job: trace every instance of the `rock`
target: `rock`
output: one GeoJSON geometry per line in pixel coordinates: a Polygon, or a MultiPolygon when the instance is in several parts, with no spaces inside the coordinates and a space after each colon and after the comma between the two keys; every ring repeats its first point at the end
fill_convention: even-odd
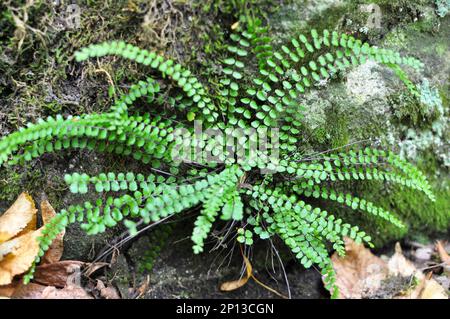
{"type": "MultiPolygon", "coordinates": [[[[345,83],[348,95],[352,96],[358,104],[362,105],[370,100],[379,99],[385,99],[393,90],[387,86],[382,74],[383,67],[379,63],[372,61],[368,61],[350,72],[347,76],[347,79],[345,83]]],[[[375,111],[382,114],[386,113],[386,108],[379,110],[375,111]]]]}
{"type": "Polygon", "coordinates": [[[422,261],[426,261],[430,260],[433,252],[433,249],[430,247],[425,247],[423,248],[419,248],[414,252],[414,256],[417,260],[422,261]]]}

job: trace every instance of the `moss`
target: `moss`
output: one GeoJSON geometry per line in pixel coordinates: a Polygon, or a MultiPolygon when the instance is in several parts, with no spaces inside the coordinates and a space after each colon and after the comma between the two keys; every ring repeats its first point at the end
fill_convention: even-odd
{"type": "Polygon", "coordinates": [[[426,111],[426,108],[423,107],[418,100],[408,92],[397,92],[392,94],[388,97],[388,101],[398,122],[404,125],[411,125],[417,128],[429,128],[433,120],[426,111]]]}
{"type": "Polygon", "coordinates": [[[10,167],[0,170],[0,201],[3,201],[9,205],[14,201],[21,192],[26,191],[32,193],[41,188],[39,186],[40,182],[39,181],[42,176],[41,172],[38,170],[32,169],[30,165],[25,166],[27,167],[18,168],[14,168],[10,167]]]}
{"type": "Polygon", "coordinates": [[[348,118],[344,116],[337,116],[331,112],[327,116],[331,119],[327,122],[333,124],[329,126],[328,132],[328,136],[330,136],[330,140],[329,144],[332,149],[343,147],[343,146],[348,144],[350,139],[350,133],[348,129],[348,118]]]}
{"type": "Polygon", "coordinates": [[[22,180],[22,174],[19,173],[11,168],[7,168],[0,171],[0,200],[7,202],[12,203],[17,195],[23,190],[20,184],[22,180]]]}

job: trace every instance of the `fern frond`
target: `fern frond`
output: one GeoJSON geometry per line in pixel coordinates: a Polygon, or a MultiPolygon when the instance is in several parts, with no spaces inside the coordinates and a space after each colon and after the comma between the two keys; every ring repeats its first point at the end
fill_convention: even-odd
{"type": "Polygon", "coordinates": [[[160,72],[162,76],[170,79],[180,87],[184,91],[186,95],[194,101],[196,105],[190,112],[194,115],[198,113],[202,114],[208,122],[214,122],[218,117],[217,109],[203,84],[187,69],[171,60],[155,53],[147,51],[121,41],[114,41],[112,42],[106,42],[99,44],[94,44],[75,53],[75,57],[78,62],[84,61],[90,58],[101,57],[112,55],[116,55],[131,60],[149,67],[160,72]]]}
{"type": "Polygon", "coordinates": [[[333,188],[321,187],[317,185],[311,186],[306,183],[297,183],[292,186],[292,190],[299,195],[303,195],[307,197],[320,198],[327,200],[332,200],[356,210],[361,210],[385,220],[400,228],[405,228],[404,224],[390,212],[380,207],[376,206],[371,202],[351,195],[352,194],[335,191],[333,188]]]}

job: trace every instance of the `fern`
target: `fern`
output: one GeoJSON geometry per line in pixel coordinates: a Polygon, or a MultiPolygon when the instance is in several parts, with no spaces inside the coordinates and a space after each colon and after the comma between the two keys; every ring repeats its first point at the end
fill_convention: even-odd
{"type": "MultiPolygon", "coordinates": [[[[313,87],[323,86],[344,71],[370,60],[374,60],[394,70],[412,94],[417,92],[402,66],[420,70],[424,65],[415,58],[401,56],[396,52],[371,46],[351,36],[325,30],[320,32],[313,29],[309,35],[300,35],[279,48],[273,47],[266,28],[257,20],[240,33],[232,33],[229,56],[223,60],[222,77],[218,83],[208,86],[202,82],[187,69],[171,59],[120,41],[94,44],[75,53],[78,62],[110,55],[118,56],[147,66],[151,71],[146,80],[131,86],[129,92],[118,99],[107,113],[64,117],[60,115],[41,120],[3,138],[0,142],[0,164],[7,165],[21,164],[43,154],[68,149],[87,149],[131,157],[148,165],[156,172],[147,176],[131,172],[116,173],[112,172],[92,176],[76,173],[66,175],[64,179],[72,193],[84,194],[90,192],[112,194],[105,199],[74,205],[62,210],[44,230],[41,240],[40,257],[58,233],[69,224],[78,221],[87,233],[93,235],[122,223],[134,234],[138,232],[137,218],[147,224],[194,208],[199,210],[192,235],[194,253],[203,252],[205,240],[217,219],[238,222],[235,232],[237,242],[252,246],[256,236],[263,239],[279,236],[306,268],[316,265],[322,269],[327,288],[338,294],[334,286],[334,272],[329,256],[330,247],[343,256],[345,252],[343,237],[347,236],[357,241],[371,245],[371,237],[357,226],[349,224],[313,204],[310,198],[335,201],[356,211],[376,216],[398,227],[405,227],[402,221],[392,212],[345,191],[345,182],[372,180],[396,184],[423,192],[433,201],[434,196],[425,176],[412,165],[391,152],[370,148],[351,150],[347,152],[328,152],[301,156],[302,129],[301,120],[308,107],[299,105],[299,98],[313,87]],[[219,153],[224,162],[186,163],[173,160],[173,156],[187,140],[177,133],[180,128],[190,137],[187,147],[219,153]],[[270,150],[279,152],[275,157],[259,150],[243,162],[239,155],[251,155],[251,138],[246,134],[253,131],[267,133],[271,139],[270,150]],[[202,122],[205,128],[226,133],[238,142],[225,149],[223,141],[212,139],[207,135],[194,133],[193,120],[202,122]],[[134,101],[145,98],[152,108],[143,114],[131,111],[134,101]],[[162,94],[159,82],[163,78],[177,88],[162,94]],[[272,128],[280,128],[279,142],[273,142],[272,128]],[[175,176],[163,177],[160,167],[169,168],[175,176]],[[190,170],[192,164],[203,166],[202,170],[190,170]]],[[[32,279],[32,270],[25,280],[32,279]]]]}

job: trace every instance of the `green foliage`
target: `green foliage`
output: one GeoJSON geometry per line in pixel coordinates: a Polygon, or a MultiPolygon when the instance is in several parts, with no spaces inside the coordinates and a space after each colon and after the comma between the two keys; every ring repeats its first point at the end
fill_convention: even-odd
{"type": "MultiPolygon", "coordinates": [[[[302,131],[301,118],[307,107],[299,105],[299,97],[311,88],[325,85],[340,73],[369,60],[374,60],[394,70],[415,97],[415,87],[400,66],[405,66],[420,70],[424,65],[415,58],[402,56],[394,51],[373,47],[348,35],[335,32],[311,30],[310,35],[299,35],[288,44],[275,48],[266,33],[268,29],[257,20],[244,31],[230,35],[232,43],[227,49],[231,55],[222,61],[221,80],[210,87],[204,84],[186,68],[171,59],[120,41],[94,44],[77,52],[74,56],[78,62],[110,55],[122,57],[148,67],[151,72],[147,79],[132,86],[127,94],[120,97],[108,113],[64,117],[58,116],[41,120],[3,138],[0,142],[0,165],[22,164],[43,154],[68,149],[87,149],[131,157],[151,167],[156,173],[146,176],[139,173],[103,173],[96,176],[76,173],[66,175],[64,179],[72,193],[83,194],[95,192],[110,194],[62,210],[46,228],[41,243],[41,256],[60,229],[77,220],[89,235],[98,234],[121,223],[127,227],[132,236],[138,232],[137,219],[146,224],[153,223],[191,209],[199,209],[192,235],[194,253],[200,253],[216,219],[240,224],[234,230],[237,242],[251,246],[257,238],[267,239],[277,235],[289,247],[303,266],[307,268],[316,265],[321,268],[329,290],[334,284],[334,273],[329,256],[330,248],[343,255],[345,251],[343,237],[347,236],[357,241],[371,245],[371,237],[359,228],[316,206],[315,199],[330,200],[384,220],[400,228],[405,227],[394,213],[365,199],[353,195],[344,189],[345,182],[366,180],[394,184],[422,192],[433,202],[434,195],[424,175],[412,165],[394,154],[370,147],[344,152],[322,152],[301,156],[302,131]],[[238,142],[225,152],[223,163],[181,163],[174,160],[172,154],[183,140],[174,131],[181,128],[193,133],[192,120],[200,120],[208,127],[232,135],[238,142]],[[249,154],[249,139],[245,133],[250,131],[265,132],[272,128],[280,128],[279,157],[258,151],[255,158],[244,161],[230,154],[249,154]],[[144,98],[151,108],[142,114],[129,108],[144,98]],[[174,87],[162,93],[162,80],[174,87]],[[203,169],[189,173],[189,169],[197,165],[203,169]],[[161,168],[169,169],[171,173],[161,174],[161,168]],[[261,168],[270,173],[261,174],[261,168]]],[[[200,135],[187,141],[188,145],[211,150],[223,150],[223,144],[200,135]]]]}

